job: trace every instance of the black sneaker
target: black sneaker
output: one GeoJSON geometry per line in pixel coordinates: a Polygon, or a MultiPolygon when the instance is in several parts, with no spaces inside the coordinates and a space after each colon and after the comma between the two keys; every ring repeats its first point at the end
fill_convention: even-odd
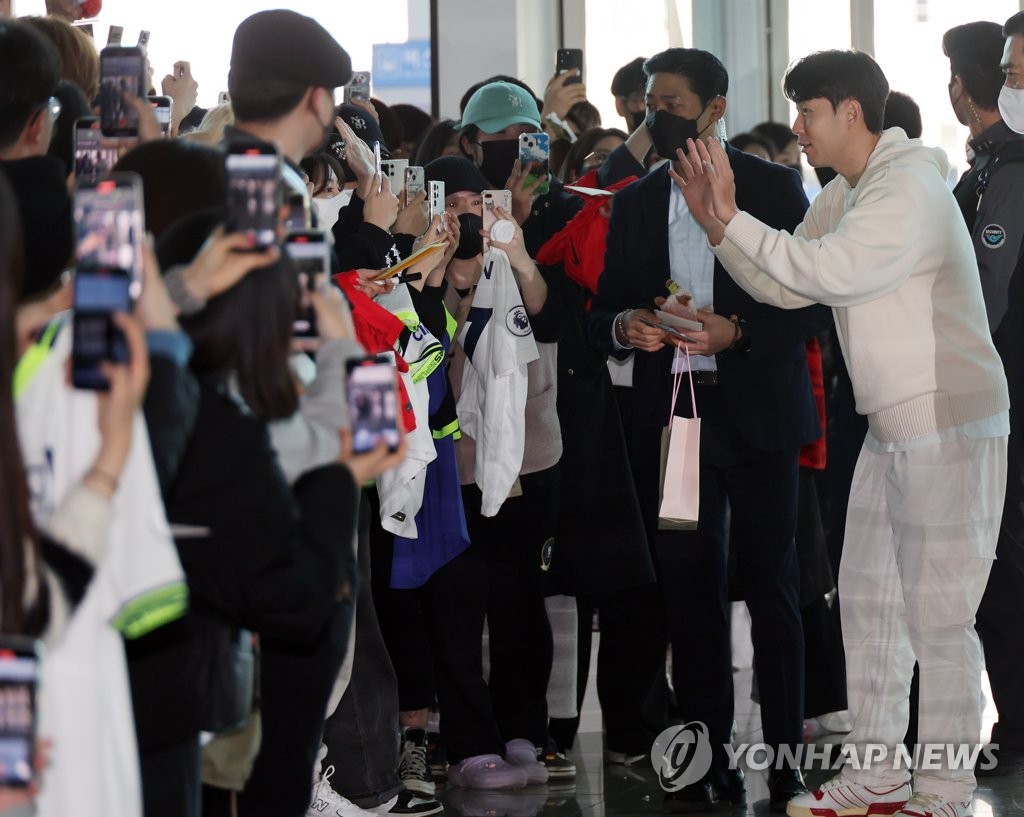
{"type": "Polygon", "coordinates": [[[447,781],[449,765],[447,758],[446,749],[443,739],[439,733],[433,732],[427,732],[427,761],[432,778],[436,784],[447,781]]]}
{"type": "Polygon", "coordinates": [[[420,817],[442,813],[444,809],[440,803],[432,798],[420,798],[413,792],[406,789],[390,800],[370,810],[380,817],[401,817],[405,816],[420,817]]]}
{"type": "Polygon", "coordinates": [[[435,795],[436,787],[429,768],[427,758],[426,734],[424,729],[405,729],[402,741],[402,749],[399,767],[399,777],[407,789],[417,794],[431,798],[435,795]]]}
{"type": "Polygon", "coordinates": [[[553,741],[548,740],[545,748],[538,751],[538,759],[547,768],[549,780],[559,780],[574,779],[576,775],[576,768],[573,763],[568,760],[563,752],[559,751],[553,741]]]}

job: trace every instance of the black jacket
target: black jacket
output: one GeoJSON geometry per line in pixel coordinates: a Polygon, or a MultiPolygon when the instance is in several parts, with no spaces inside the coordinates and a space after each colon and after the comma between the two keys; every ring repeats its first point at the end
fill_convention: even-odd
{"type": "MultiPolygon", "coordinates": [[[[783,310],[756,302],[739,287],[716,258],[714,269],[714,308],[718,314],[744,319],[743,333],[749,340],[749,351],[725,351],[716,356],[722,400],[741,435],[754,448],[768,452],[801,446],[817,438],[821,432],[810,384],[804,342],[832,324],[831,310],[819,305],[797,310],[783,310]]],[[[616,193],[609,228],[605,266],[588,320],[592,344],[608,353],[625,356],[612,348],[612,326],[619,311],[651,304],[656,296],[666,294],[665,283],[670,277],[668,245],[668,211],[671,181],[666,165],[616,193]]],[[[726,146],[736,179],[738,206],[774,228],[792,231],[801,221],[808,204],[797,173],[726,146]]],[[[672,348],[666,347],[656,353],[635,352],[634,389],[635,407],[633,429],[628,431],[632,452],[658,450],[655,441],[669,414],[672,380],[671,373],[672,348]]],[[[690,415],[688,398],[685,409],[680,413],[690,415]]]]}
{"type": "Polygon", "coordinates": [[[146,407],[168,518],[172,525],[194,526],[197,534],[175,540],[190,590],[190,612],[182,619],[128,644],[129,664],[140,747],[146,750],[180,741],[201,729],[204,699],[201,677],[225,627],[243,627],[260,634],[264,649],[313,649],[327,635],[339,601],[355,587],[352,545],[356,525],[358,492],[348,468],[327,465],[304,476],[292,489],[278,466],[266,424],[255,419],[235,400],[214,384],[199,382],[195,424],[187,439],[163,427],[160,417],[173,417],[173,406],[196,387],[188,372],[178,370],[179,382],[153,379],[146,407]]]}

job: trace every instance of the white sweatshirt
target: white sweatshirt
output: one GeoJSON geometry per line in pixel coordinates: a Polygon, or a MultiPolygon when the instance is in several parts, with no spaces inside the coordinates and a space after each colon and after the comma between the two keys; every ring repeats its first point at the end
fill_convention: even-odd
{"type": "Polygon", "coordinates": [[[842,350],[849,369],[859,413],[867,415],[872,434],[881,442],[903,441],[1005,412],[1009,405],[1005,375],[990,336],[973,247],[958,206],[945,182],[950,167],[943,151],[907,138],[901,128],[884,131],[857,186],[851,189],[840,175],[819,194],[793,235],[770,228],[742,211],[728,224],[723,242],[713,251],[739,285],[757,300],[784,308],[799,308],[818,302],[832,307],[842,350]]]}

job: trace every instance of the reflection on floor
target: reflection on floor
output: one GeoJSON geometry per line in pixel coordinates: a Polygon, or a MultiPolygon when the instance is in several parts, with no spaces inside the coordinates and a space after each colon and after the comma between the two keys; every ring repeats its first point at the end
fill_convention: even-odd
{"type": "MultiPolygon", "coordinates": [[[[586,732],[581,735],[569,757],[577,765],[578,775],[574,783],[533,787],[509,793],[486,793],[448,787],[439,787],[439,799],[445,804],[447,814],[468,817],[576,817],[642,817],[646,815],[661,815],[663,794],[654,771],[650,767],[629,769],[603,765],[602,742],[600,732],[586,732]]],[[[1010,778],[988,778],[982,781],[974,800],[974,817],[1016,817],[1024,814],[1024,777],[1010,778]]],[[[759,707],[750,700],[751,670],[747,666],[734,674],[736,697],[737,744],[756,744],[762,740],[759,707]]],[[[716,815],[769,815],[767,772],[746,770],[747,808],[716,810],[716,815]]],[[[830,777],[832,773],[816,772],[808,776],[808,783],[813,786],[830,777]]],[[[994,712],[990,705],[985,714],[985,739],[994,719],[994,712]]],[[[820,738],[819,743],[839,743],[838,736],[820,738]]],[[[587,698],[594,700],[591,689],[587,698]]],[[[584,718],[584,724],[594,720],[584,718]]]]}

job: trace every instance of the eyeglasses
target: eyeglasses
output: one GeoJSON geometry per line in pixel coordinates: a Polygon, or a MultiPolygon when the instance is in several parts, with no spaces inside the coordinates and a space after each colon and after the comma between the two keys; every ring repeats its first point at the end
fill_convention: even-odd
{"type": "Polygon", "coordinates": [[[583,161],[584,168],[592,168],[601,166],[607,160],[610,155],[610,151],[606,150],[598,150],[592,152],[585,157],[583,161]]]}

